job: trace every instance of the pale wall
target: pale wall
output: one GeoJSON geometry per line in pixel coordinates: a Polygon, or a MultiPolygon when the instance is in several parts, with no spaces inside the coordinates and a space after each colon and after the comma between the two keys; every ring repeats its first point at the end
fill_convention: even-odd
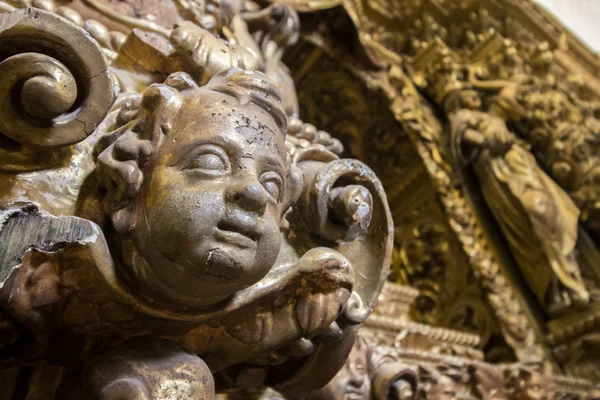
{"type": "Polygon", "coordinates": [[[591,48],[600,54],[600,0],[535,0],[544,6],[557,16],[559,20],[584,41],[591,48]]]}

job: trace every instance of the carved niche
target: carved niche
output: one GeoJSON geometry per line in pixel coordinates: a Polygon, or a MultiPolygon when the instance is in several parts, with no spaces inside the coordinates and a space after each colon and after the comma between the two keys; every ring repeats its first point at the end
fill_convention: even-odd
{"type": "MultiPolygon", "coordinates": [[[[508,349],[503,359],[543,365],[540,374],[561,383],[550,392],[553,398],[596,396],[592,388],[597,379],[598,279],[598,240],[594,219],[596,200],[596,127],[600,64],[597,58],[555,19],[532,1],[493,0],[475,1],[291,1],[297,9],[313,11],[303,15],[302,41],[291,54],[295,62],[291,72],[297,82],[316,82],[320,73],[329,73],[331,85],[297,85],[307,95],[300,107],[319,115],[319,104],[334,111],[320,113],[331,125],[330,131],[348,133],[339,137],[358,158],[369,160],[384,182],[397,229],[394,257],[395,273],[391,278],[403,284],[415,285],[414,270],[437,277],[422,291],[412,309],[413,317],[424,318],[437,302],[429,299],[448,298],[440,279],[445,252],[438,250],[453,242],[466,259],[466,268],[474,278],[477,297],[487,303],[485,319],[496,324],[508,349]],[[390,123],[385,135],[363,123],[365,111],[377,118],[390,112],[398,124],[390,123]],[[425,206],[424,188],[432,184],[432,206],[425,206]],[[423,263],[404,263],[407,253],[423,263]],[[343,122],[330,117],[338,109],[343,122]],[[380,152],[363,150],[380,144],[380,152]],[[362,144],[365,137],[373,137],[373,144],[362,144]],[[442,216],[430,221],[433,210],[442,216]],[[414,230],[406,227],[414,220],[414,230]]],[[[486,357],[496,357],[498,346],[486,347],[486,357]]],[[[456,281],[462,276],[457,272],[450,277],[456,281]]],[[[454,300],[441,302],[448,307],[454,300]]],[[[522,373],[528,379],[536,374],[522,373]]]]}
{"type": "Polygon", "coordinates": [[[369,164],[379,176],[385,188],[395,226],[395,242],[390,279],[416,288],[420,291],[413,307],[416,320],[430,325],[472,332],[482,337],[480,345],[493,360],[511,361],[515,358],[513,350],[506,344],[493,310],[487,303],[479,282],[472,273],[467,256],[449,226],[444,213],[437,202],[435,189],[421,163],[417,152],[400,124],[395,120],[385,96],[377,90],[368,90],[371,78],[360,60],[350,58],[345,52],[339,50],[335,29],[338,24],[350,23],[332,9],[324,18],[332,23],[325,29],[312,20],[307,21],[306,33],[285,59],[295,63],[292,70],[297,83],[301,111],[332,133],[344,143],[346,151],[369,164]],[[317,84],[324,75],[328,85],[317,84]]]}

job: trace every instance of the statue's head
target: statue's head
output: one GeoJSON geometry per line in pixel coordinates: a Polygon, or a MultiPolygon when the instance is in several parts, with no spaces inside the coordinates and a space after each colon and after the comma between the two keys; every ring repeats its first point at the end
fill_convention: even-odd
{"type": "Polygon", "coordinates": [[[302,175],[290,162],[285,146],[286,116],[280,105],[280,96],[276,86],[262,73],[237,70],[232,70],[215,75],[205,86],[198,87],[188,75],[181,73],[171,75],[164,84],[151,85],[144,93],[139,103],[139,111],[111,135],[116,138],[98,157],[98,179],[106,191],[105,208],[110,217],[128,279],[147,295],[165,303],[188,306],[213,304],[259,281],[272,268],[279,253],[283,215],[297,199],[302,186],[302,175]]]}
{"type": "Polygon", "coordinates": [[[427,398],[430,398],[438,400],[451,400],[457,398],[457,389],[456,382],[448,376],[440,372],[438,368],[434,366],[423,365],[419,367],[420,371],[420,376],[425,385],[427,394],[427,398]]]}
{"type": "Polygon", "coordinates": [[[462,89],[453,91],[447,95],[443,102],[445,112],[450,114],[460,109],[477,110],[481,109],[481,98],[478,92],[474,89],[467,87],[462,89]]]}
{"type": "Polygon", "coordinates": [[[366,400],[370,399],[371,393],[371,381],[369,371],[371,352],[367,343],[363,338],[358,337],[348,358],[343,367],[331,381],[324,387],[311,395],[311,399],[322,400],[331,400],[335,399],[354,400],[366,400]]]}
{"type": "Polygon", "coordinates": [[[457,395],[456,383],[450,378],[442,374],[439,379],[429,392],[431,394],[431,398],[442,400],[448,400],[455,399],[457,395]]]}
{"type": "Polygon", "coordinates": [[[510,372],[508,383],[513,390],[513,398],[517,400],[547,400],[549,391],[551,384],[550,380],[546,379],[540,372],[534,369],[518,366],[510,372]]]}

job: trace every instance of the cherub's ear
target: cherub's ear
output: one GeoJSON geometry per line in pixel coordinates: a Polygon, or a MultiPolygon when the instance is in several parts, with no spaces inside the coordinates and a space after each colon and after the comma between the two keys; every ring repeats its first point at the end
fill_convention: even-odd
{"type": "Polygon", "coordinates": [[[97,162],[97,175],[99,183],[105,190],[105,210],[110,216],[115,230],[120,233],[124,233],[132,229],[135,225],[134,220],[135,202],[141,188],[143,177],[141,166],[152,154],[152,148],[149,141],[140,139],[133,132],[128,131],[119,138],[99,155],[97,162]]]}
{"type": "MultiPolygon", "coordinates": [[[[140,191],[143,181],[143,175],[145,166],[160,145],[164,135],[170,130],[171,120],[181,102],[181,97],[175,88],[165,85],[151,85],[144,93],[140,102],[140,108],[134,119],[125,126],[118,129],[122,131],[110,145],[100,153],[97,159],[97,175],[100,186],[105,190],[104,210],[110,217],[115,230],[120,233],[125,233],[135,228],[138,199],[141,195],[140,191]]],[[[183,87],[186,82],[185,76],[177,76],[169,79],[183,87]]]]}
{"type": "Polygon", "coordinates": [[[296,203],[302,191],[304,182],[304,178],[303,174],[299,168],[294,165],[290,164],[288,172],[286,192],[283,202],[283,210],[284,212],[291,207],[296,203]]]}

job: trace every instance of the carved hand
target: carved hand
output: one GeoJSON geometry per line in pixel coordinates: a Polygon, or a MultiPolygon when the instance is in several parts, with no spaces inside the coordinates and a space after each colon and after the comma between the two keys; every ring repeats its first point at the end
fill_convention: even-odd
{"type": "Polygon", "coordinates": [[[267,31],[270,40],[274,41],[282,46],[287,46],[296,43],[299,37],[299,18],[297,12],[290,5],[274,3],[259,11],[255,12],[245,12],[240,15],[247,22],[250,32],[261,31],[267,31]]]}
{"type": "Polygon", "coordinates": [[[220,71],[235,67],[248,70],[253,70],[257,69],[257,62],[250,52],[243,47],[238,45],[233,45],[223,40],[216,37],[208,31],[189,21],[184,21],[176,26],[171,35],[170,39],[183,61],[188,64],[188,70],[199,83],[205,83],[211,77],[220,71]]]}
{"type": "Polygon", "coordinates": [[[481,133],[474,129],[466,129],[463,135],[463,141],[468,144],[475,146],[480,146],[484,144],[485,142],[485,138],[481,133]]]}
{"type": "Polygon", "coordinates": [[[320,333],[324,333],[334,322],[341,313],[351,293],[346,289],[342,288],[328,293],[314,293],[300,299],[296,307],[297,317],[305,338],[311,338],[320,333]]]}

